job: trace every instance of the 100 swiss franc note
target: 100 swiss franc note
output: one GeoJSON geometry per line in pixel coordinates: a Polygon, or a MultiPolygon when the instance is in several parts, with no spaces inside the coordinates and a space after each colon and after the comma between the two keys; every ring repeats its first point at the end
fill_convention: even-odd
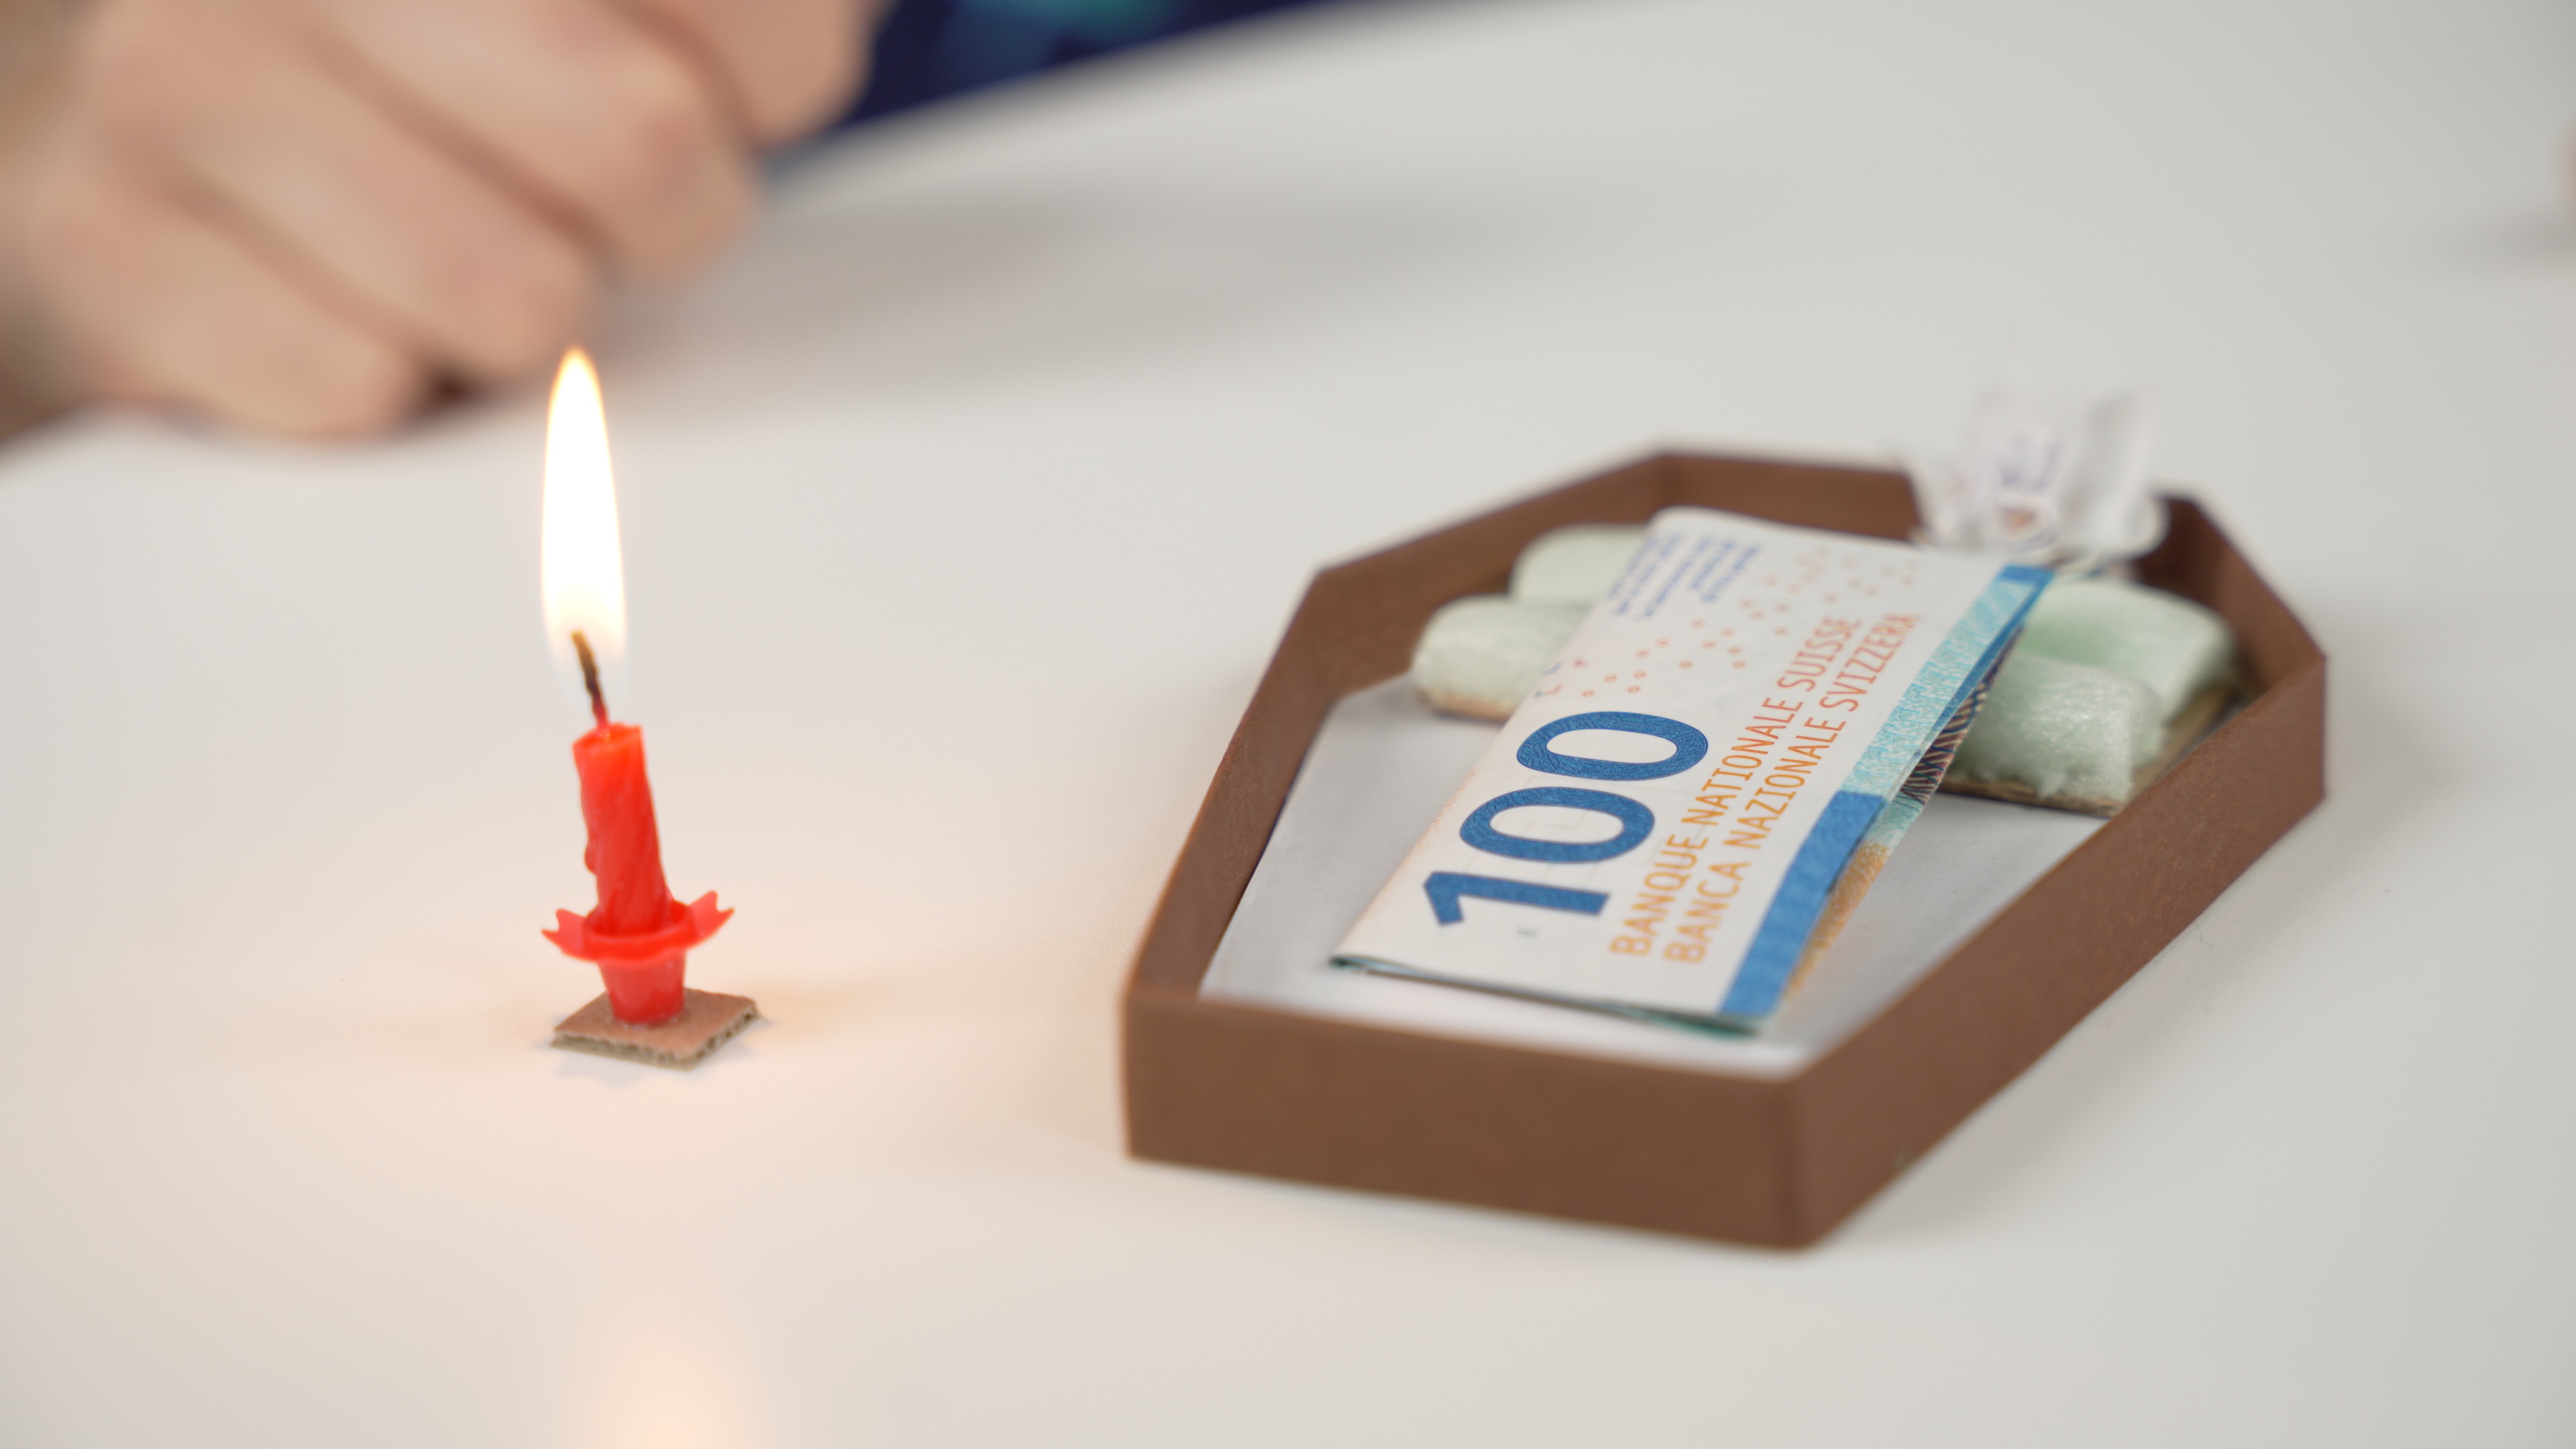
{"type": "Polygon", "coordinates": [[[1847,861],[1936,736],[2004,652],[2049,576],[2044,570],[1694,508],[1660,512],[1637,554],[1337,951],[1335,964],[1692,1023],[1755,1030],[1779,1005],[1847,861]]]}

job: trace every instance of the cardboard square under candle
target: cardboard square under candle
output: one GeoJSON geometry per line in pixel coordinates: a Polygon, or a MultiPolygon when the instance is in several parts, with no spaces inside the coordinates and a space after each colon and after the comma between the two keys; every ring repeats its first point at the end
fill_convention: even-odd
{"type": "Polygon", "coordinates": [[[744,997],[686,989],[681,1012],[667,1020],[647,1025],[620,1020],[605,993],[557,1024],[551,1046],[682,1070],[690,1069],[760,1018],[756,1003],[744,997]]]}

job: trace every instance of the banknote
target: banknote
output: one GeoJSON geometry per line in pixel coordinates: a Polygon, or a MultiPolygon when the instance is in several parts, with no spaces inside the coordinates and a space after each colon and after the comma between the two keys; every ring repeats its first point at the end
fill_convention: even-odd
{"type": "Polygon", "coordinates": [[[2050,574],[2044,569],[1693,508],[1659,513],[1637,553],[1340,946],[1334,964],[1732,1030],[1756,1030],[1773,1013],[1928,797],[1994,670],[2050,574]]]}

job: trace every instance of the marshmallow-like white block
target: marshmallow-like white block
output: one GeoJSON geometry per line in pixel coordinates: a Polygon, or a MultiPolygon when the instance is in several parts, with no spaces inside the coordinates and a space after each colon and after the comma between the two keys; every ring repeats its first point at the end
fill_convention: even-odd
{"type": "Polygon", "coordinates": [[[1503,721],[1538,684],[1545,670],[1565,647],[1588,610],[1587,602],[1523,602],[1495,594],[1454,599],[1435,613],[1420,636],[1413,662],[1413,679],[1429,701],[1442,711],[1503,721]]]}
{"type": "MultiPolygon", "coordinates": [[[[2165,724],[2229,674],[2234,652],[2232,636],[2221,617],[2196,603],[2144,586],[2103,579],[2058,580],[2042,595],[1950,772],[1978,792],[2108,814],[2133,796],[2137,771],[2156,757],[2165,741],[2165,724]]],[[[1545,533],[1525,548],[1514,565],[1510,595],[1456,599],[1433,616],[1416,647],[1415,683],[1434,706],[1450,713],[1503,721],[1536,688],[1589,609],[1626,567],[1646,533],[1642,525],[1578,524],[1545,533]]]]}
{"type": "Polygon", "coordinates": [[[2030,655],[2111,670],[2146,684],[2156,695],[2161,720],[2171,720],[2201,693],[2226,679],[2235,651],[2229,627],[2221,617],[2202,605],[2159,590],[2110,579],[2064,579],[2051,584],[2034,606],[2015,650],[2015,658],[2030,655]]]}
{"type": "Polygon", "coordinates": [[[2023,787],[2043,802],[2106,812],[2131,798],[2136,771],[2157,754],[2164,730],[2155,692],[2138,680],[2107,669],[2066,662],[2017,648],[1999,670],[1987,700],[1952,763],[1951,773],[1965,781],[2023,787]]]}
{"type": "Polygon", "coordinates": [[[1511,597],[1521,603],[1589,603],[1605,595],[1637,550],[1647,531],[1644,524],[1577,524],[1558,528],[1540,536],[1524,548],[1514,564],[1510,587],[1511,597]]]}

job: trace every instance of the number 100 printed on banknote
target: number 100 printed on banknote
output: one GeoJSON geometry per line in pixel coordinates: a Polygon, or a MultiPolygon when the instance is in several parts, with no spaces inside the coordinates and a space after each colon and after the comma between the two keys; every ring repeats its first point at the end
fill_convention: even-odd
{"type": "Polygon", "coordinates": [[[1928,797],[1994,669],[2050,575],[2044,570],[1687,507],[1659,513],[1636,556],[1339,948],[1335,964],[1691,1023],[1752,1031],[1771,1015],[1928,797]]]}

